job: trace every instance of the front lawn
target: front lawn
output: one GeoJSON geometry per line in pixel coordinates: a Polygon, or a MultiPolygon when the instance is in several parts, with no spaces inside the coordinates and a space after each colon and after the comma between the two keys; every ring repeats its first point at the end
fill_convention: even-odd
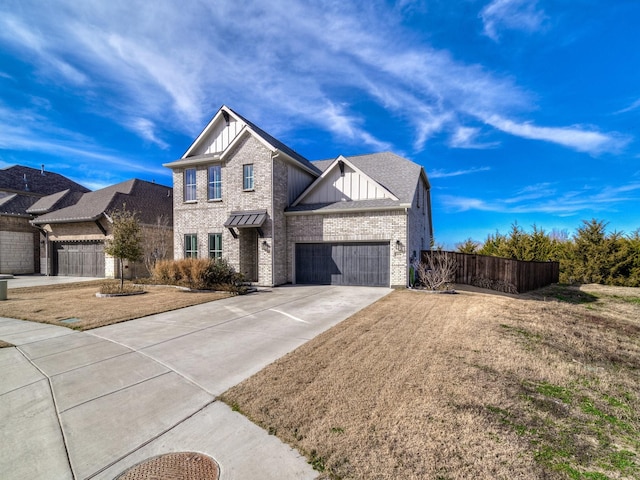
{"type": "Polygon", "coordinates": [[[0,302],[0,316],[65,326],[80,330],[86,330],[185,307],[229,297],[233,294],[225,292],[188,292],[174,287],[144,286],[145,294],[119,297],[97,298],[96,293],[105,282],[118,283],[119,281],[99,280],[95,281],[9,289],[7,300],[0,302]]]}
{"type": "Polygon", "coordinates": [[[223,400],[279,438],[300,450],[324,478],[365,479],[529,479],[544,478],[601,480],[640,477],[640,289],[587,286],[580,289],[555,286],[517,297],[466,290],[457,295],[438,295],[398,290],[346,320],[223,394],[223,400]]]}

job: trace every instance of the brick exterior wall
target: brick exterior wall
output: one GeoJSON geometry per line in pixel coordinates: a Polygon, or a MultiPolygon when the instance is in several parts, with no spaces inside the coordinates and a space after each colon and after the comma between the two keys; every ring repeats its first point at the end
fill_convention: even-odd
{"type": "Polygon", "coordinates": [[[326,214],[287,215],[287,231],[288,235],[287,256],[288,282],[293,282],[295,259],[295,243],[367,241],[386,241],[390,243],[391,286],[407,286],[408,257],[407,242],[407,215],[403,209],[394,211],[380,211],[326,214]],[[400,241],[399,247],[396,241],[400,241]]]}
{"type": "MultiPolygon", "coordinates": [[[[222,200],[207,201],[208,164],[189,168],[196,168],[196,201],[184,202],[184,168],[174,168],[173,174],[174,196],[174,259],[184,258],[184,234],[196,234],[198,242],[198,257],[208,257],[208,233],[222,233],[222,255],[239,272],[255,278],[254,266],[257,262],[257,285],[272,286],[279,283],[279,273],[274,275],[273,259],[286,258],[285,250],[278,251],[281,240],[275,246],[273,240],[273,232],[283,230],[284,222],[281,212],[284,207],[274,217],[272,201],[272,174],[274,162],[269,149],[252,136],[248,135],[240,140],[221,165],[222,187],[222,200]],[[262,227],[264,237],[258,237],[255,229],[239,230],[238,238],[234,238],[224,224],[233,211],[263,210],[267,210],[267,219],[262,227]],[[254,191],[243,192],[243,164],[254,164],[254,191]]],[[[286,202],[286,187],[283,193],[286,202]]],[[[280,171],[280,166],[276,167],[280,171]]]]}

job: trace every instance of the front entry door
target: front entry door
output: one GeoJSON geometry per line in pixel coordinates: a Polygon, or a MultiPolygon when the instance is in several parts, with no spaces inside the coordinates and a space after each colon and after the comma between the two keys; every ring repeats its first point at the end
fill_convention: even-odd
{"type": "Polygon", "coordinates": [[[242,273],[246,282],[258,282],[258,239],[257,230],[254,228],[244,228],[239,230],[239,237],[240,273],[242,273]]]}

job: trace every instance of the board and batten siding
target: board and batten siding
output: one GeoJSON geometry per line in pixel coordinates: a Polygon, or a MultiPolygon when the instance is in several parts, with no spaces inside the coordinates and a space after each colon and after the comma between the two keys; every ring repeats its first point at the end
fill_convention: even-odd
{"type": "Polygon", "coordinates": [[[288,201],[287,206],[292,204],[308,186],[312,183],[315,178],[307,172],[291,164],[288,164],[287,169],[287,175],[288,201]]]}
{"type": "Polygon", "coordinates": [[[245,124],[232,118],[231,117],[228,125],[223,122],[218,123],[201,143],[199,146],[191,155],[196,155],[222,153],[236,137],[242,129],[245,124]]]}
{"type": "Polygon", "coordinates": [[[368,200],[390,198],[389,194],[378,184],[364,175],[354,170],[345,164],[343,176],[339,168],[333,168],[327,175],[305,198],[300,204],[330,203],[353,200],[368,200]]]}

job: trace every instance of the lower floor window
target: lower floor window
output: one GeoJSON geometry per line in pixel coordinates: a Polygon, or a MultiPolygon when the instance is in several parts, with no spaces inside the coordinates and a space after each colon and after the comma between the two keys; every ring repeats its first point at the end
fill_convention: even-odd
{"type": "Polygon", "coordinates": [[[222,233],[210,233],[209,236],[209,258],[214,258],[218,259],[222,258],[222,233]]]}
{"type": "Polygon", "coordinates": [[[185,234],[184,249],[184,258],[197,258],[197,234],[185,234]]]}

